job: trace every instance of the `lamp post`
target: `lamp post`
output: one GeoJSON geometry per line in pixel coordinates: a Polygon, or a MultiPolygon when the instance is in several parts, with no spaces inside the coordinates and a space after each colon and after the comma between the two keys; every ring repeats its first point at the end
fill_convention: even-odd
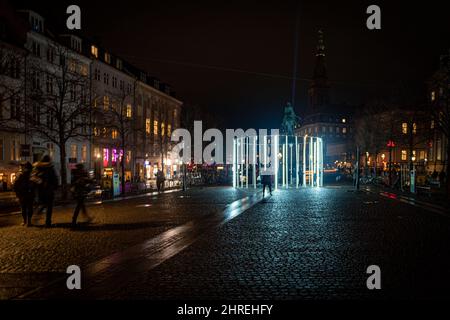
{"type": "Polygon", "coordinates": [[[389,186],[392,186],[392,153],[393,149],[395,146],[395,144],[393,140],[389,140],[387,144],[387,145],[389,149],[389,186]]]}

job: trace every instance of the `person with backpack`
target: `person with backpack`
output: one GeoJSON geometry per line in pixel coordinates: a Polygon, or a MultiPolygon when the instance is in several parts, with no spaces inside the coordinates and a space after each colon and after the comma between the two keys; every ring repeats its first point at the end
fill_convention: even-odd
{"type": "Polygon", "coordinates": [[[30,178],[31,178],[32,166],[30,162],[25,162],[21,164],[21,170],[13,185],[13,189],[15,192],[20,204],[22,213],[23,221],[22,226],[26,226],[28,227],[32,226],[33,205],[35,192],[34,191],[34,186],[30,178]]]}
{"type": "Polygon", "coordinates": [[[71,186],[71,190],[73,197],[76,201],[76,205],[73,216],[72,221],[72,226],[75,227],[77,223],[77,219],[80,211],[81,210],[84,216],[87,216],[89,221],[91,220],[87,213],[85,202],[86,198],[90,191],[90,185],[92,182],[88,175],[87,171],[84,168],[83,164],[76,164],[76,168],[73,172],[71,186]]]}
{"type": "Polygon", "coordinates": [[[37,187],[38,193],[39,203],[41,207],[38,212],[41,213],[45,208],[46,212],[46,218],[45,227],[51,227],[52,215],[55,192],[58,186],[58,181],[54,167],[50,157],[51,156],[45,155],[40,162],[35,163],[33,170],[31,179],[37,187]]]}

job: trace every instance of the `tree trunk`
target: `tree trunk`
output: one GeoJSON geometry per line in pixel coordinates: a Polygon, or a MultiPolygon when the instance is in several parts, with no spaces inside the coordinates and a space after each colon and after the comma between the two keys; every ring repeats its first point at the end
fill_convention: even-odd
{"type": "Polygon", "coordinates": [[[67,190],[67,177],[66,156],[66,144],[65,142],[61,142],[59,147],[60,149],[60,163],[61,167],[60,167],[61,187],[61,198],[62,200],[66,200],[68,195],[67,190]]]}
{"type": "Polygon", "coordinates": [[[450,140],[448,139],[449,142],[447,142],[447,155],[446,172],[446,179],[447,195],[448,195],[447,199],[450,199],[450,185],[449,181],[450,169],[450,140]]]}

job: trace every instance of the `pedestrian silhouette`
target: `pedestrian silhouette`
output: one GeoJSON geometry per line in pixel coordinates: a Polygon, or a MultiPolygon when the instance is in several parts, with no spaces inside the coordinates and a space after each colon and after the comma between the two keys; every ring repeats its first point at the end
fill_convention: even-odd
{"type": "Polygon", "coordinates": [[[71,190],[73,197],[76,201],[76,205],[72,219],[72,226],[76,227],[78,216],[81,209],[82,214],[88,218],[88,222],[92,220],[87,213],[85,202],[86,198],[90,191],[90,185],[92,182],[84,168],[83,164],[77,164],[76,168],[73,172],[72,180],[71,185],[71,190]]]}
{"type": "Polygon", "coordinates": [[[21,169],[19,175],[14,182],[13,187],[20,204],[22,213],[23,221],[22,226],[33,226],[31,221],[33,213],[34,191],[34,186],[30,178],[31,178],[32,166],[30,162],[25,162],[21,164],[21,169]]]}
{"type": "Polygon", "coordinates": [[[54,167],[50,157],[51,156],[45,155],[42,160],[34,164],[31,179],[33,183],[37,186],[39,203],[40,205],[39,213],[42,213],[45,208],[46,211],[46,218],[45,227],[51,227],[52,215],[55,192],[58,185],[58,182],[54,167]]]}
{"type": "Polygon", "coordinates": [[[272,186],[271,175],[266,174],[262,174],[261,179],[262,184],[263,188],[263,198],[264,198],[266,186],[267,187],[269,188],[270,195],[272,196],[272,186]]]}

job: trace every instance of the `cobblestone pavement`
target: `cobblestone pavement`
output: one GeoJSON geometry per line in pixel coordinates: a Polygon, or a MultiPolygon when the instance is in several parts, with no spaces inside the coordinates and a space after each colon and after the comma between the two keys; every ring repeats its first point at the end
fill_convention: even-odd
{"type": "Polygon", "coordinates": [[[186,193],[176,192],[95,205],[88,207],[88,213],[94,218],[92,224],[83,224],[83,216],[80,215],[81,226],[75,230],[70,228],[72,208],[59,208],[54,211],[55,228],[47,229],[43,228],[44,216],[35,217],[35,227],[28,228],[20,226],[21,219],[19,215],[4,216],[0,218],[0,298],[9,298],[24,290],[45,284],[63,274],[68,265],[75,264],[83,268],[87,264],[147,240],[165,231],[190,221],[196,221],[224,209],[226,205],[253,192],[229,188],[218,187],[214,188],[190,189],[186,193]]]}
{"type": "Polygon", "coordinates": [[[276,192],[273,197],[260,203],[219,228],[210,231],[186,250],[150,271],[143,273],[125,286],[119,287],[102,297],[115,299],[299,299],[351,299],[370,298],[377,299],[400,298],[450,298],[450,218],[433,213],[416,207],[377,196],[338,188],[324,188],[281,191],[276,192]],[[374,264],[381,267],[382,290],[373,291],[366,288],[367,267],[374,264]]]}

